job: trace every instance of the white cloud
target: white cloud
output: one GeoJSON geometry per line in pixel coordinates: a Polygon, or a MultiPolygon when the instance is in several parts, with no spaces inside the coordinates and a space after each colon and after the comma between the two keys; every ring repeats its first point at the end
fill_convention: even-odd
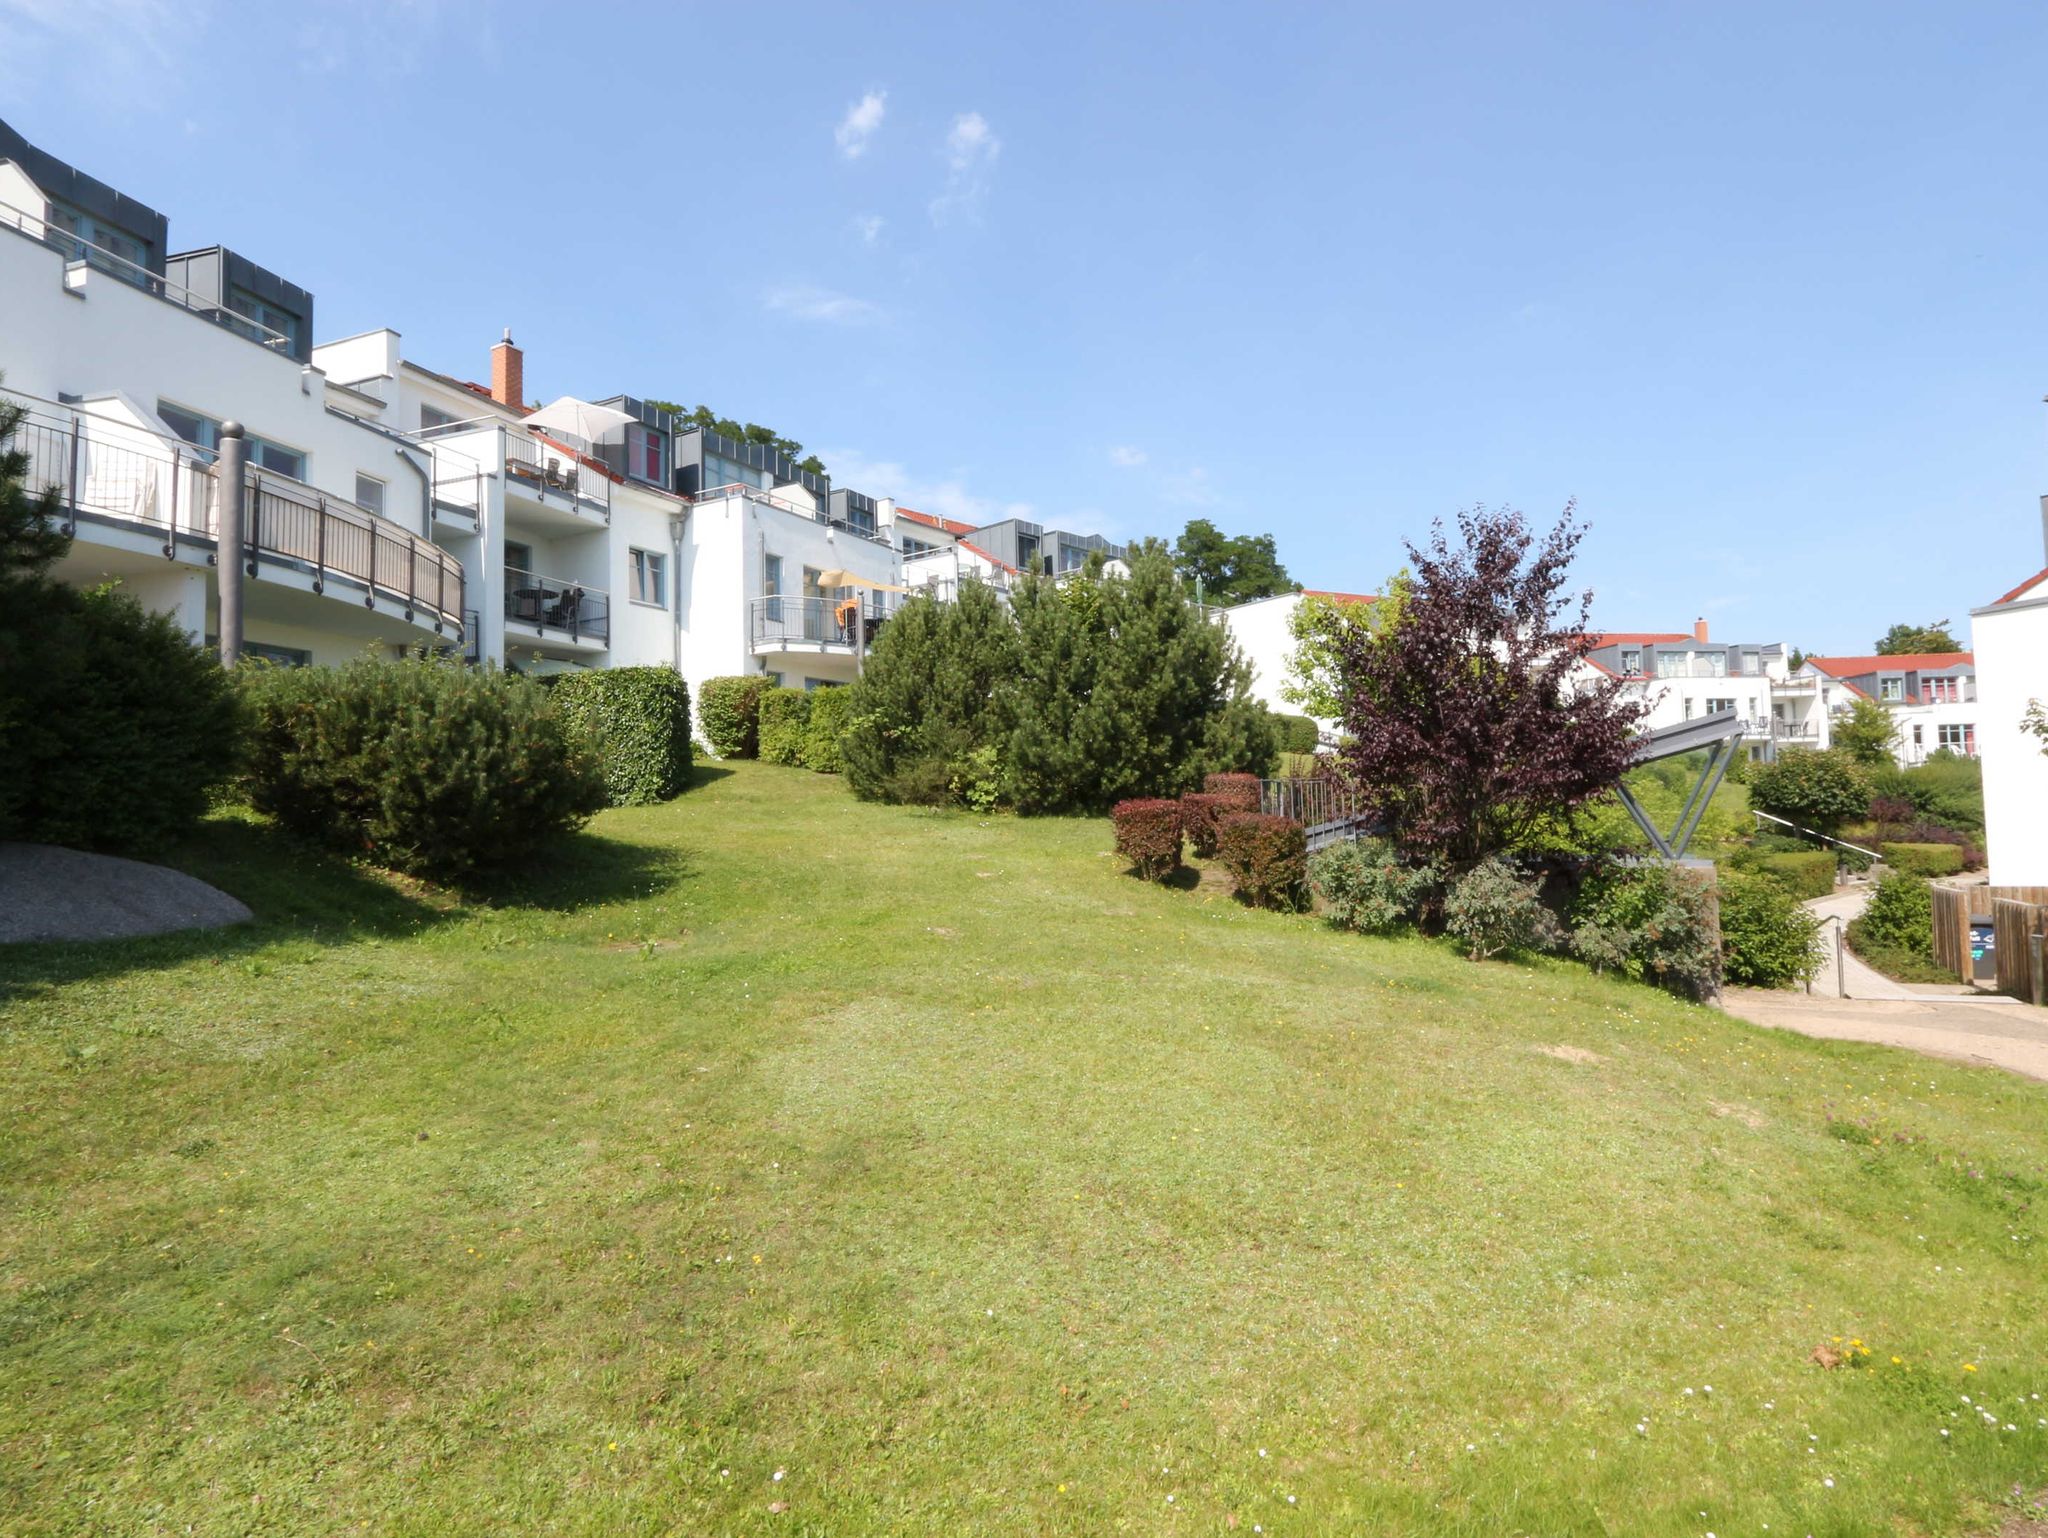
{"type": "Polygon", "coordinates": [[[933,224],[944,224],[956,215],[971,219],[978,218],[1002,144],[979,112],[969,112],[955,117],[945,140],[948,175],[944,189],[928,208],[933,224]]]}
{"type": "Polygon", "coordinates": [[[813,285],[797,284],[770,289],[763,297],[764,308],[770,312],[801,320],[841,325],[871,324],[884,318],[880,307],[870,301],[813,285]]]}
{"type": "Polygon", "coordinates": [[[1037,520],[1033,505],[1022,501],[1004,501],[972,492],[957,473],[932,479],[913,474],[899,462],[873,460],[855,451],[821,448],[818,452],[831,469],[834,484],[862,491],[870,495],[892,497],[901,505],[941,517],[958,520],[979,526],[1009,518],[1037,520]]]}
{"type": "Polygon", "coordinates": [[[849,108],[834,132],[835,141],[842,156],[849,160],[858,159],[866,152],[869,140],[880,127],[885,115],[886,91],[869,91],[849,108]]]}
{"type": "Polygon", "coordinates": [[[877,243],[885,224],[884,217],[877,215],[857,216],[853,222],[855,229],[864,245],[872,246],[877,243]]]}
{"type": "Polygon", "coordinates": [[[1142,448],[1126,445],[1111,446],[1109,453],[1109,459],[1112,465],[1121,468],[1137,468],[1147,463],[1148,455],[1142,448]]]}

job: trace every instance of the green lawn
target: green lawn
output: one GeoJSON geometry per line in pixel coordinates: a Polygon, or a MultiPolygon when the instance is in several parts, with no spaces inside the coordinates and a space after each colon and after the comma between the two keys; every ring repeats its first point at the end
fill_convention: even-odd
{"type": "Polygon", "coordinates": [[[1368,940],[1122,875],[1104,822],[981,820],[859,805],[833,779],[743,764],[667,807],[614,813],[525,887],[469,909],[292,850],[260,825],[226,817],[177,858],[258,909],[251,931],[0,955],[0,1532],[43,1533],[1159,1533],[1932,1534],[1995,1531],[2013,1486],[2048,1469],[2048,1317],[2039,1244],[2048,1088],[1899,1053],[1771,1033],[1558,963],[1469,965],[1433,942],[1368,940]],[[1837,1335],[1872,1352],[1833,1372],[1807,1358],[1837,1335]]]}

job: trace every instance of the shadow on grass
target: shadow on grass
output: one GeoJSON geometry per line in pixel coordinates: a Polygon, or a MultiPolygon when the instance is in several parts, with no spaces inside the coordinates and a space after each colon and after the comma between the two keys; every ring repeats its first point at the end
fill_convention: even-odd
{"type": "Polygon", "coordinates": [[[585,831],[557,844],[520,869],[478,878],[459,889],[423,882],[351,861],[308,844],[243,809],[209,818],[192,836],[153,857],[153,861],[188,873],[240,899],[256,915],[253,922],[230,927],[94,942],[45,942],[0,946],[0,1004],[15,1002],[54,988],[144,970],[172,968],[200,958],[232,958],[289,938],[334,945],[357,939],[411,936],[483,907],[526,908],[560,912],[640,898],[688,877],[692,864],[681,851],[632,843],[585,831]]]}

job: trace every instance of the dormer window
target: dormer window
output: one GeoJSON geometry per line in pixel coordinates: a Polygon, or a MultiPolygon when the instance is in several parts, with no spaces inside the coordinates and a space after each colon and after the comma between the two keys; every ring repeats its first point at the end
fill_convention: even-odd
{"type": "Polygon", "coordinates": [[[628,427],[628,469],[632,477],[660,486],[666,486],[667,455],[665,434],[638,424],[628,427]]]}
{"type": "Polygon", "coordinates": [[[1642,654],[1640,649],[1623,649],[1620,653],[1620,672],[1625,676],[1640,676],[1642,669],[1642,654]]]}
{"type": "Polygon", "coordinates": [[[1886,702],[1901,702],[1904,698],[1904,680],[1900,677],[1888,677],[1879,680],[1879,700],[1886,702]]]}

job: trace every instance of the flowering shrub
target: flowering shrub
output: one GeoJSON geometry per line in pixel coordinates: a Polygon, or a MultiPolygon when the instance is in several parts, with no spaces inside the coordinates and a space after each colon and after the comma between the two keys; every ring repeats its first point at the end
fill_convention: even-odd
{"type": "Polygon", "coordinates": [[[1636,980],[1654,983],[1689,997],[1709,997],[1717,990],[1722,974],[1722,950],[1714,916],[1711,880],[1702,875],[1664,864],[1606,867],[1585,884],[1573,906],[1570,950],[1598,972],[1610,967],[1636,980]]]}
{"type": "Polygon", "coordinates": [[[1212,773],[1205,776],[1203,787],[1205,793],[1225,797],[1231,806],[1246,812],[1258,813],[1261,805],[1261,782],[1258,776],[1246,773],[1212,773]]]}
{"type": "Polygon", "coordinates": [[[1184,829],[1197,858],[1214,858],[1217,852],[1218,821],[1222,816],[1246,809],[1230,796],[1206,792],[1188,792],[1180,798],[1184,829]]]}
{"type": "Polygon", "coordinates": [[[1511,949],[1529,949],[1555,945],[1562,935],[1555,917],[1542,905],[1535,887],[1496,855],[1479,862],[1452,885],[1444,903],[1445,930],[1465,947],[1468,958],[1477,961],[1511,949]]]}
{"type": "Polygon", "coordinates": [[[1819,966],[1821,921],[1775,883],[1733,871],[1721,877],[1719,888],[1719,919],[1725,981],[1740,986],[1787,988],[1813,975],[1819,966]]]}
{"type": "Polygon", "coordinates": [[[1182,834],[1181,809],[1177,801],[1155,798],[1137,798],[1116,803],[1111,812],[1116,838],[1115,850],[1129,860],[1136,872],[1147,880],[1162,881],[1181,867],[1182,834]]]}
{"type": "Polygon", "coordinates": [[[1292,911],[1304,906],[1307,893],[1306,829],[1290,819],[1256,813],[1228,813],[1218,825],[1217,855],[1233,877],[1239,895],[1254,906],[1292,911]]]}
{"type": "Polygon", "coordinates": [[[1422,909],[1441,887],[1441,876],[1434,866],[1409,866],[1391,843],[1373,838],[1333,845],[1310,858],[1308,870],[1310,882],[1327,907],[1330,920],[1340,928],[1369,933],[1385,932],[1418,919],[1422,909]]]}

